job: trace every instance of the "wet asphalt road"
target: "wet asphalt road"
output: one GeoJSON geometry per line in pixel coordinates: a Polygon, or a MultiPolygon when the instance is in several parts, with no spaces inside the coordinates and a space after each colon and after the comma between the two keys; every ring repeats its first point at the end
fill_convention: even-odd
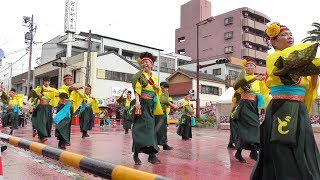
{"type": "MultiPolygon", "coordinates": [[[[174,179],[182,180],[195,179],[221,179],[226,180],[249,179],[250,174],[255,162],[249,158],[249,151],[244,151],[243,156],[247,161],[247,163],[240,163],[234,157],[235,150],[226,149],[229,137],[229,130],[203,129],[193,128],[193,136],[192,140],[186,141],[182,141],[180,136],[176,135],[176,125],[170,125],[168,131],[169,144],[175,148],[170,151],[161,150],[158,154],[158,158],[161,160],[161,164],[153,165],[147,162],[148,155],[143,154],[139,155],[142,162],[140,166],[134,165],[131,149],[132,144],[131,133],[125,135],[121,125],[114,128],[107,126],[103,128],[99,127],[95,127],[89,133],[91,137],[84,139],[81,138],[80,130],[78,125],[72,125],[71,146],[67,146],[67,150],[93,158],[109,162],[118,165],[122,165],[157,174],[174,179]]],[[[27,151],[9,145],[8,149],[2,153],[4,179],[31,179],[35,180],[52,179],[100,179],[84,172],[65,165],[59,162],[39,156],[27,151]]],[[[15,131],[13,135],[19,137],[33,141],[38,141],[37,137],[33,138],[30,125],[15,131]]],[[[56,137],[51,137],[45,144],[53,147],[57,147],[57,142],[56,137]]],[[[319,147],[320,141],[320,134],[315,134],[319,147]]],[[[54,130],[51,134],[54,136],[54,130]]]]}

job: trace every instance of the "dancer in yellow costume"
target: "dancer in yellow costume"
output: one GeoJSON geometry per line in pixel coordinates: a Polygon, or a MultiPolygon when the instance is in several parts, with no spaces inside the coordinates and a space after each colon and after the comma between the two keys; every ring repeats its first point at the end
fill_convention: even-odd
{"type": "Polygon", "coordinates": [[[125,89],[117,101],[120,104],[124,106],[123,117],[124,120],[123,127],[125,130],[125,134],[128,134],[129,130],[130,128],[131,130],[132,122],[128,120],[127,115],[130,105],[131,101],[132,101],[131,94],[133,92],[129,91],[127,93],[127,97],[126,98],[123,96],[126,90],[127,91],[127,89],[126,89],[125,89]]]}
{"type": "Polygon", "coordinates": [[[27,99],[31,98],[35,107],[35,109],[32,114],[32,125],[36,130],[33,135],[35,136],[37,132],[39,138],[42,143],[48,140],[48,137],[51,137],[52,123],[53,123],[52,110],[53,107],[57,106],[58,102],[58,96],[59,94],[57,89],[50,87],[50,77],[46,76],[47,77],[43,77],[43,85],[36,88],[32,90],[31,91],[27,99]]]}
{"type": "Polygon", "coordinates": [[[99,104],[97,100],[91,95],[91,87],[92,86],[89,85],[85,86],[85,92],[83,95],[83,102],[80,109],[80,129],[82,133],[82,138],[89,137],[87,131],[92,129],[92,125],[94,121],[95,115],[96,113],[97,115],[100,111],[98,106],[99,104]]]}
{"type": "Polygon", "coordinates": [[[160,85],[161,91],[160,100],[161,106],[163,110],[164,114],[162,115],[156,115],[155,118],[155,128],[157,136],[158,145],[161,145],[163,148],[163,150],[171,150],[174,148],[168,145],[167,130],[167,123],[168,115],[170,112],[170,108],[173,108],[178,109],[178,106],[174,105],[172,99],[169,95],[169,83],[165,82],[161,82],[160,85]]]}
{"type": "Polygon", "coordinates": [[[62,149],[66,149],[66,146],[70,145],[71,120],[73,112],[77,111],[78,109],[81,105],[83,101],[83,95],[77,91],[80,89],[82,89],[82,87],[76,87],[72,86],[72,81],[73,77],[71,75],[67,74],[64,77],[64,85],[61,86],[59,90],[59,97],[60,99],[59,103],[57,107],[57,113],[55,117],[54,116],[54,121],[56,124],[55,136],[59,140],[58,147],[62,149]]]}
{"type": "Polygon", "coordinates": [[[269,90],[265,84],[263,75],[255,75],[256,65],[254,60],[243,60],[243,64],[244,68],[240,74],[237,78],[233,86],[236,92],[241,95],[240,99],[237,104],[238,104],[232,114],[233,118],[233,122],[236,130],[236,136],[235,147],[237,151],[235,157],[241,162],[246,162],[242,155],[242,149],[251,150],[250,157],[256,161],[258,157],[257,150],[258,146],[260,143],[260,137],[259,139],[260,132],[259,109],[264,109],[269,101],[269,90]]]}
{"type": "Polygon", "coordinates": [[[134,153],[134,160],[136,165],[141,164],[141,161],[138,156],[139,153],[145,153],[149,155],[148,161],[153,164],[161,162],[156,156],[159,150],[155,130],[155,115],[162,115],[163,113],[160,103],[159,98],[160,92],[160,88],[158,85],[158,78],[152,74],[152,69],[155,59],[151,53],[146,52],[141,54],[137,62],[141,65],[141,70],[133,76],[132,81],[133,88],[135,92],[135,101],[134,101],[136,109],[136,117],[133,124],[132,131],[133,145],[132,150],[134,153]]]}
{"type": "Polygon", "coordinates": [[[194,110],[191,106],[190,104],[191,96],[190,94],[185,95],[185,96],[181,113],[182,113],[181,117],[179,121],[179,126],[177,130],[177,134],[181,136],[182,136],[182,140],[190,140],[191,137],[192,139],[192,129],[191,118],[194,118],[194,110]]]}
{"type": "Polygon", "coordinates": [[[14,129],[18,129],[18,117],[21,113],[20,109],[22,108],[23,104],[23,94],[17,94],[16,96],[16,90],[13,88],[11,88],[8,95],[4,92],[4,88],[2,88],[2,83],[1,85],[0,91],[1,95],[1,99],[4,105],[8,108],[6,113],[4,117],[4,124],[3,122],[4,127],[9,126],[11,130],[10,132],[10,136],[12,134],[14,129]]]}
{"type": "Polygon", "coordinates": [[[310,109],[312,101],[317,97],[319,67],[320,65],[320,59],[315,58],[318,46],[318,43],[307,43],[294,45],[294,38],[290,30],[285,26],[273,22],[271,25],[267,27],[266,34],[268,42],[273,46],[275,52],[269,55],[266,60],[267,76],[266,83],[270,90],[272,98],[267,108],[264,122],[261,124],[260,139],[261,146],[258,160],[251,175],[252,180],[288,179],[293,180],[300,180],[302,179],[315,180],[320,180],[320,160],[319,151],[313,133],[308,114],[308,109],[310,109]]]}

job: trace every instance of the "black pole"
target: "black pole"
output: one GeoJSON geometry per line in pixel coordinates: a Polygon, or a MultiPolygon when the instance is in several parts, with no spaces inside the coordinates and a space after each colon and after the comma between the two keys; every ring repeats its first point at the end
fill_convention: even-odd
{"type": "Polygon", "coordinates": [[[85,85],[89,85],[90,83],[91,66],[91,47],[92,49],[91,45],[92,47],[91,36],[91,30],[89,30],[88,39],[88,49],[87,58],[86,73],[85,85]]]}
{"type": "Polygon", "coordinates": [[[199,36],[198,38],[199,34],[199,26],[200,25],[196,24],[197,27],[196,36],[197,43],[196,44],[197,50],[196,48],[197,56],[197,78],[196,97],[196,117],[199,118],[200,116],[200,104],[199,93],[200,95],[199,91],[200,87],[199,89],[199,72],[200,68],[199,61],[199,36]]]}

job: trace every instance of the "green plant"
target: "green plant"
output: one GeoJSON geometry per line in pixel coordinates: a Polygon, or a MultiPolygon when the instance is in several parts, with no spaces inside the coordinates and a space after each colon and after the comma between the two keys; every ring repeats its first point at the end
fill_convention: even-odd
{"type": "Polygon", "coordinates": [[[195,127],[201,127],[199,128],[206,127],[215,127],[216,125],[216,118],[210,117],[208,118],[196,118],[196,123],[195,127]]]}

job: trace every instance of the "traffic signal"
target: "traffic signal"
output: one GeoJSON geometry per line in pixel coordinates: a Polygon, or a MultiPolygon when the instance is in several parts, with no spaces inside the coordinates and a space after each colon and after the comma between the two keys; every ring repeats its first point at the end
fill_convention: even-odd
{"type": "Polygon", "coordinates": [[[216,64],[220,64],[229,63],[230,61],[230,59],[226,58],[222,58],[224,59],[220,59],[216,60],[216,64]]]}
{"type": "Polygon", "coordinates": [[[66,63],[58,62],[53,62],[52,64],[53,66],[66,68],[67,66],[67,64],[66,63]]]}
{"type": "Polygon", "coordinates": [[[191,100],[196,100],[196,97],[195,90],[191,89],[190,91],[189,89],[189,95],[190,93],[191,100]]]}

